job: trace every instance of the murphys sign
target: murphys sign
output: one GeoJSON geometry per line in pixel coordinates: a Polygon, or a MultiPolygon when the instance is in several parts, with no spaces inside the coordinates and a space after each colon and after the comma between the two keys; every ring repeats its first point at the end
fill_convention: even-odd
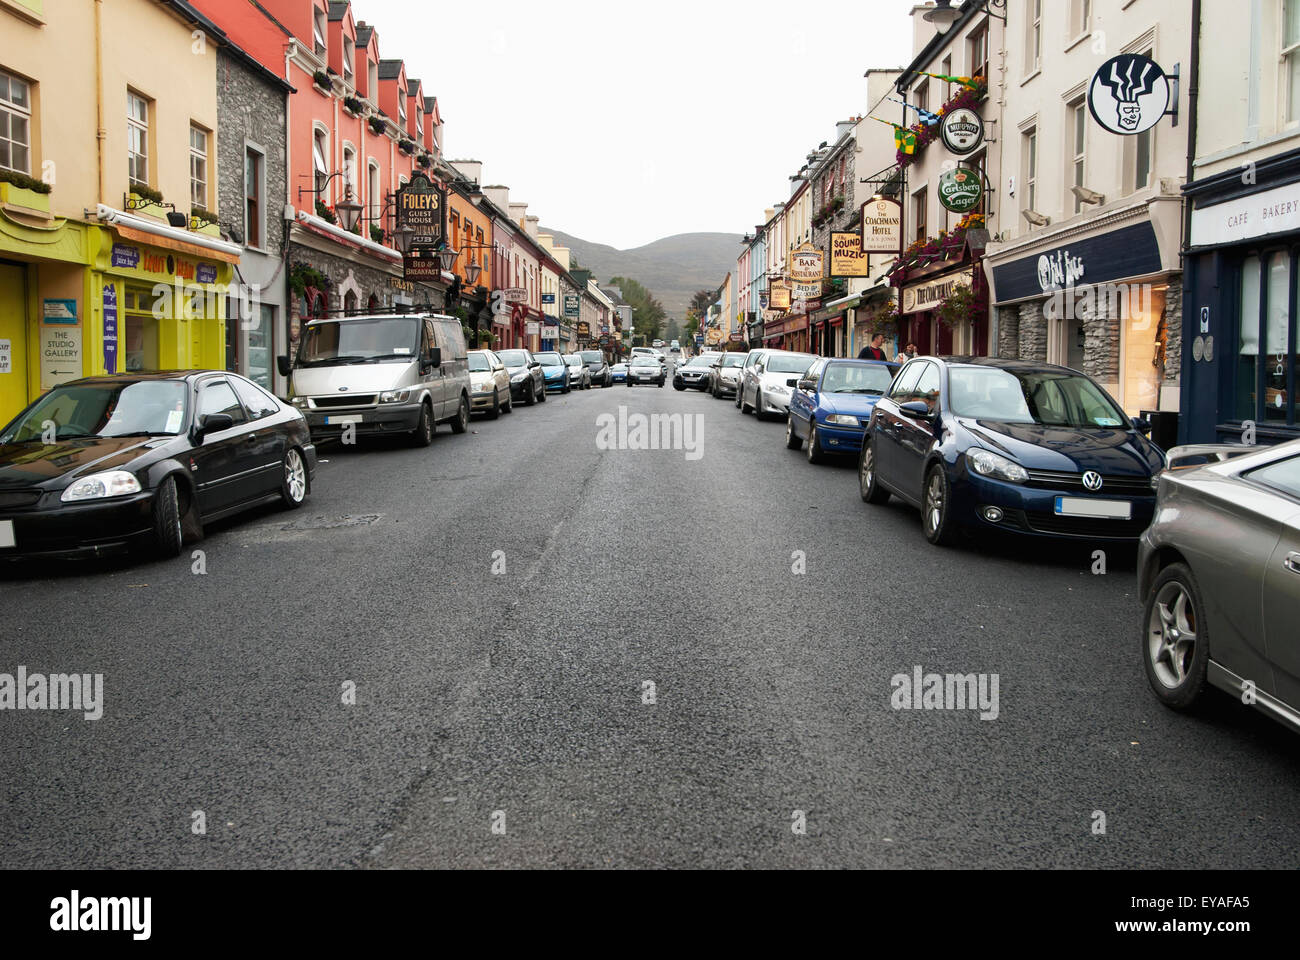
{"type": "Polygon", "coordinates": [[[1088,100],[1090,111],[1097,123],[1114,134],[1130,136],[1141,134],[1155,127],[1170,108],[1172,97],[1171,84],[1161,67],[1148,57],[1135,54],[1123,54],[1106,62],[1095,74],[1089,89],[1088,100]]]}
{"type": "Polygon", "coordinates": [[[941,135],[946,148],[952,153],[961,156],[966,156],[976,151],[983,144],[985,137],[985,126],[981,117],[969,108],[962,107],[953,110],[945,116],[942,124],[941,135]]]}
{"type": "Polygon", "coordinates": [[[978,208],[983,199],[984,191],[981,175],[978,171],[959,168],[945,172],[938,180],[938,194],[940,202],[946,209],[958,213],[968,213],[978,208]]]}
{"type": "Polygon", "coordinates": [[[444,234],[443,221],[445,210],[445,194],[424,175],[417,173],[407,185],[399,189],[396,195],[398,227],[410,227],[414,232],[412,247],[424,247],[435,246],[440,243],[444,234]]]}
{"type": "Polygon", "coordinates": [[[876,198],[865,203],[862,208],[862,251],[867,254],[898,254],[903,250],[902,205],[899,201],[888,198],[876,198]]]}

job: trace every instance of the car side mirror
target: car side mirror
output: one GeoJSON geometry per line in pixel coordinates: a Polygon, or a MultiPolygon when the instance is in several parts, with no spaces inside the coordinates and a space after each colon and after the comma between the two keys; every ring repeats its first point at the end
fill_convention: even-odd
{"type": "Polygon", "coordinates": [[[802,381],[797,378],[791,378],[786,381],[786,385],[789,387],[802,389],[802,381]]]}
{"type": "Polygon", "coordinates": [[[927,420],[932,420],[935,415],[931,410],[929,404],[923,401],[913,401],[900,405],[900,412],[915,418],[927,420]]]}
{"type": "Polygon", "coordinates": [[[799,381],[798,385],[800,389],[810,392],[816,392],[817,386],[817,380],[806,379],[799,381]]]}
{"type": "Polygon", "coordinates": [[[442,352],[440,347],[432,347],[427,350],[425,357],[425,365],[437,369],[442,366],[442,352]]]}
{"type": "Polygon", "coordinates": [[[198,439],[200,442],[208,435],[232,429],[235,425],[233,418],[227,414],[218,413],[206,415],[202,419],[197,430],[198,439]]]}
{"type": "Polygon", "coordinates": [[[277,356],[277,370],[281,377],[289,377],[291,374],[291,364],[288,356],[277,356]]]}
{"type": "Polygon", "coordinates": [[[538,369],[542,366],[538,361],[533,361],[529,363],[529,369],[538,369]]]}
{"type": "Polygon", "coordinates": [[[1132,422],[1133,426],[1139,433],[1150,436],[1153,427],[1149,419],[1141,417],[1133,417],[1132,422]]]}

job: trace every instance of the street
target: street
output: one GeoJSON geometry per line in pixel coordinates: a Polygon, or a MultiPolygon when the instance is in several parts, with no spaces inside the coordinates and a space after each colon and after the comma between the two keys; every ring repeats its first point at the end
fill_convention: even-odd
{"type": "Polygon", "coordinates": [[[7,868],[446,868],[450,867],[1283,868],[1300,841],[1300,772],[1293,733],[1218,694],[1203,716],[1177,716],[1151,697],[1139,655],[1140,613],[1131,551],[1110,553],[1099,576],[1091,548],[981,545],[931,548],[912,508],[862,504],[853,461],[817,469],[783,446],[784,425],[743,416],[730,403],[669,387],[577,391],[454,436],[444,427],[427,451],[388,442],[324,446],[312,495],[300,512],[266,508],[216,525],[178,561],[126,560],[0,568],[6,669],[104,674],[103,719],[41,711],[0,713],[0,844],[7,868]],[[928,673],[997,676],[996,718],[968,710],[895,710],[891,677],[928,673]],[[679,450],[600,449],[597,419],[627,413],[703,415],[698,460],[679,450]]]}

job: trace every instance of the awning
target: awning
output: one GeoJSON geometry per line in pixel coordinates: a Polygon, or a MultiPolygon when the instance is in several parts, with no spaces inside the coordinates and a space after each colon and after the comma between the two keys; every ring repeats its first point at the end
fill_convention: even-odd
{"type": "Polygon", "coordinates": [[[185,242],[115,224],[114,229],[121,238],[142,244],[185,254],[199,258],[214,259],[237,265],[242,260],[239,256],[185,242]]]}
{"type": "Polygon", "coordinates": [[[187,231],[165,225],[101,204],[96,208],[96,217],[101,223],[109,225],[122,237],[142,244],[175,251],[199,258],[216,259],[226,263],[236,264],[240,262],[242,252],[239,247],[216,238],[192,234],[187,231]]]}

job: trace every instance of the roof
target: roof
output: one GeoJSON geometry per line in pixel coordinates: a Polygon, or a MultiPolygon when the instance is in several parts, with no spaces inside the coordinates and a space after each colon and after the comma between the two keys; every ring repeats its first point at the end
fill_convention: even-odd
{"type": "Polygon", "coordinates": [[[1045,372],[1078,374],[1078,372],[1062,366],[1039,361],[1006,359],[991,357],[957,356],[937,356],[924,358],[934,360],[950,366],[975,366],[1006,370],[1011,372],[1032,373],[1045,372]]]}
{"type": "Polygon", "coordinates": [[[329,20],[334,21],[342,20],[348,13],[350,6],[349,0],[331,0],[328,5],[328,10],[327,15],[329,20]]]}
{"type": "Polygon", "coordinates": [[[378,66],[378,71],[380,79],[397,79],[401,74],[404,67],[404,61],[399,59],[380,59],[378,66]]]}
{"type": "Polygon", "coordinates": [[[374,28],[362,21],[358,21],[356,28],[356,42],[359,47],[364,47],[368,45],[374,33],[374,28]]]}

